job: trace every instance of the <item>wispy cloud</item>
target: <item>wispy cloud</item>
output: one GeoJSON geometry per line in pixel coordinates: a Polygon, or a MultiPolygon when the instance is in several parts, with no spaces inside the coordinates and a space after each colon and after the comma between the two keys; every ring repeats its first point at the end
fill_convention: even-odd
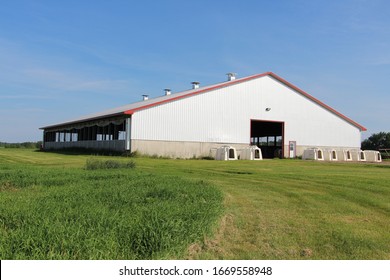
{"type": "Polygon", "coordinates": [[[381,55],[378,56],[378,55],[373,54],[374,57],[370,57],[367,62],[367,64],[375,66],[383,66],[390,65],[390,52],[388,57],[381,55]]]}
{"type": "Polygon", "coordinates": [[[81,73],[73,72],[66,70],[53,69],[45,68],[30,68],[23,70],[24,77],[31,82],[50,88],[55,89],[60,89],[66,91],[89,91],[102,92],[123,90],[129,87],[129,82],[125,80],[117,79],[97,79],[86,77],[81,73]]]}
{"type": "MultiPolygon", "coordinates": [[[[119,79],[113,78],[104,73],[104,69],[98,68],[88,65],[84,65],[78,61],[70,60],[63,64],[64,57],[42,56],[42,54],[34,54],[26,50],[19,44],[0,38],[0,71],[2,74],[0,77],[0,85],[4,85],[8,87],[24,87],[26,91],[35,93],[40,90],[49,91],[47,90],[66,91],[80,91],[115,94],[114,92],[128,90],[130,82],[129,80],[119,79]]],[[[3,97],[14,99],[28,97],[30,93],[15,95],[7,94],[3,92],[3,97]]],[[[45,98],[42,96],[36,96],[33,98],[45,98]]]]}
{"type": "Polygon", "coordinates": [[[13,95],[6,95],[0,94],[0,98],[3,99],[16,99],[14,100],[21,99],[26,100],[30,99],[39,100],[45,100],[54,99],[54,96],[52,95],[26,95],[28,94],[23,95],[19,94],[13,95]]]}
{"type": "Polygon", "coordinates": [[[1,109],[0,107],[0,114],[5,113],[9,115],[11,115],[8,113],[12,113],[11,116],[14,116],[16,112],[19,116],[19,114],[32,113],[37,113],[48,112],[48,110],[42,108],[38,108],[34,107],[35,108],[19,108],[5,109],[1,109]]]}

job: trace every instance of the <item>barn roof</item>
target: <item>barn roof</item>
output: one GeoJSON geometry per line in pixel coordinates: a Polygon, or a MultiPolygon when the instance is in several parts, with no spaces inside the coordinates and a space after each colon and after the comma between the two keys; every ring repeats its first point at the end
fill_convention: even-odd
{"type": "Polygon", "coordinates": [[[358,128],[362,131],[366,131],[366,128],[327,105],[312,96],[304,91],[285,80],[272,72],[263,73],[237,79],[203,87],[184,91],[137,102],[118,107],[97,113],[88,115],[61,123],[51,125],[40,128],[45,129],[70,125],[71,124],[91,121],[104,118],[125,115],[131,115],[138,111],[160,105],[169,102],[196,95],[229,86],[266,76],[270,76],[288,87],[301,94],[312,101],[358,128]]]}

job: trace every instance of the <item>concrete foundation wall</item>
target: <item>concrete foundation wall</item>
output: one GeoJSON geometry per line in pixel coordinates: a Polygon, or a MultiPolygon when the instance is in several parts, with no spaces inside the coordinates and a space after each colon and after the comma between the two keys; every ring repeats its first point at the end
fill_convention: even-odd
{"type": "MultiPolygon", "coordinates": [[[[242,150],[249,147],[249,143],[222,143],[200,142],[169,141],[136,140],[131,140],[131,150],[132,152],[136,151],[142,154],[153,156],[153,155],[174,158],[183,158],[204,157],[208,156],[211,157],[215,157],[217,148],[228,145],[233,147],[237,150],[237,154],[240,156],[242,150]]],[[[324,151],[333,150],[339,151],[348,150],[357,150],[353,147],[336,147],[323,146],[317,147],[324,151]]],[[[305,149],[312,148],[314,146],[301,146],[297,145],[296,150],[296,156],[302,156],[305,149]]],[[[284,150],[285,152],[284,157],[288,158],[289,154],[288,145],[285,145],[284,150]]]]}
{"type": "MultiPolygon", "coordinates": [[[[249,143],[223,143],[201,142],[169,141],[141,140],[131,140],[131,150],[132,152],[136,151],[142,154],[153,156],[153,155],[174,158],[210,157],[215,157],[217,148],[228,145],[234,147],[240,157],[242,150],[249,147],[249,143]]],[[[89,141],[67,142],[48,142],[44,143],[44,149],[51,149],[76,148],[83,148],[101,150],[124,151],[126,150],[126,140],[113,140],[111,141],[89,141]]],[[[339,147],[317,146],[324,151],[333,150],[341,151],[346,150],[356,150],[356,147],[339,147]]],[[[302,156],[305,149],[313,148],[313,146],[304,146],[296,145],[296,156],[302,156]]],[[[288,145],[284,145],[284,157],[289,157],[288,145]]]]}
{"type": "Polygon", "coordinates": [[[232,146],[238,150],[249,146],[249,144],[229,143],[215,143],[195,142],[173,141],[162,141],[140,140],[131,140],[131,150],[132,152],[136,151],[142,154],[153,156],[153,155],[174,158],[183,158],[204,157],[208,156],[211,157],[215,157],[217,148],[227,145],[232,146]]]}

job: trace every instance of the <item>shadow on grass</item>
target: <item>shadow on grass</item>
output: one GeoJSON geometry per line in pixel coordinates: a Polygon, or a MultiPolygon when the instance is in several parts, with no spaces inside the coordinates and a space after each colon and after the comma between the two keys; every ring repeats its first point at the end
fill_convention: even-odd
{"type": "Polygon", "coordinates": [[[57,154],[66,155],[92,155],[109,156],[113,156],[132,157],[136,157],[138,153],[134,152],[129,152],[115,151],[100,149],[75,148],[65,148],[61,149],[46,149],[48,150],[38,149],[34,151],[37,152],[41,152],[57,154]]]}

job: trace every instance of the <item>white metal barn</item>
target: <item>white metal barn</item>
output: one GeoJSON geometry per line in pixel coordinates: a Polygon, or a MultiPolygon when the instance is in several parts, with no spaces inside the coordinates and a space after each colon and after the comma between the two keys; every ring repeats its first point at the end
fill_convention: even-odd
{"type": "Polygon", "coordinates": [[[143,154],[185,158],[207,156],[211,156],[219,147],[227,145],[241,150],[253,144],[261,148],[263,158],[284,157],[293,157],[302,155],[304,150],[313,147],[325,150],[353,150],[360,149],[361,133],[365,128],[273,73],[268,72],[237,79],[229,72],[227,81],[213,85],[201,87],[194,81],[192,89],[176,93],[166,90],[165,95],[155,98],[146,99],[142,101],[62,123],[43,127],[44,135],[44,149],[56,149],[76,147],[122,151],[137,151],[143,154]]]}

